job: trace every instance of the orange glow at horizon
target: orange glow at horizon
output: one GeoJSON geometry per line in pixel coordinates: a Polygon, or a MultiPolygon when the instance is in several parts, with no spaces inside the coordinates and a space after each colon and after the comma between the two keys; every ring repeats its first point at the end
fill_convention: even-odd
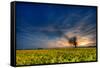
{"type": "MultiPolygon", "coordinates": [[[[48,43],[48,46],[52,46],[53,47],[53,46],[56,46],[56,47],[66,47],[67,46],[67,47],[75,46],[69,43],[68,40],[63,37],[62,38],[56,40],[48,43]]],[[[91,40],[91,38],[87,36],[81,37],[81,35],[79,35],[77,36],[77,46],[91,46],[86,44],[96,43],[93,40],[91,40]]],[[[72,34],[69,34],[70,36],[69,37],[71,37],[72,36],[72,34]]],[[[73,35],[74,36],[74,35],[73,35]]]]}

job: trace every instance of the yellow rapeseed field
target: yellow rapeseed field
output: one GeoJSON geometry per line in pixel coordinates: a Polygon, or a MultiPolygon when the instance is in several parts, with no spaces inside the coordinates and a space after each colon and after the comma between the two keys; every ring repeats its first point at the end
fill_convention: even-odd
{"type": "Polygon", "coordinates": [[[25,65],[40,64],[44,64],[57,63],[61,63],[76,62],[91,61],[96,61],[96,48],[60,48],[56,49],[41,49],[37,50],[39,49],[35,50],[16,50],[16,65],[25,65]]]}

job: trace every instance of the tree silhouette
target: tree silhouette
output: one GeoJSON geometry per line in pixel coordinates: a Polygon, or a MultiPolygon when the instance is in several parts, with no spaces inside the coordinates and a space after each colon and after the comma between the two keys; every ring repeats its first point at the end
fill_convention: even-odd
{"type": "Polygon", "coordinates": [[[57,26],[55,26],[57,33],[64,37],[67,41],[68,39],[68,43],[74,46],[75,46],[76,49],[77,46],[77,37],[75,36],[70,38],[66,35],[65,35],[61,29],[57,26]]]}
{"type": "Polygon", "coordinates": [[[77,45],[77,37],[75,36],[71,38],[69,38],[68,42],[73,45],[74,45],[76,49],[77,45]]]}

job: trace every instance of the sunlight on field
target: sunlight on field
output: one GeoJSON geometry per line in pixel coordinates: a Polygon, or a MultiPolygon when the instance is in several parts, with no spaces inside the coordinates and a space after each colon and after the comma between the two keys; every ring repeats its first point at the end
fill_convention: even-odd
{"type": "Polygon", "coordinates": [[[71,62],[75,62],[90,61],[96,61],[96,48],[60,48],[58,49],[46,49],[32,50],[16,50],[16,65],[26,65],[39,64],[43,64],[58,63],[63,63],[67,62],[65,63],[71,62]]]}

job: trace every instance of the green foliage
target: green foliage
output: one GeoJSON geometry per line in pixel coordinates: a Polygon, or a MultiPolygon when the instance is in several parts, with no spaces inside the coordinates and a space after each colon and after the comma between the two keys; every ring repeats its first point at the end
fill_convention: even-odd
{"type": "Polygon", "coordinates": [[[57,63],[61,63],[76,62],[91,61],[96,61],[96,48],[61,48],[57,49],[46,49],[32,50],[16,50],[16,65],[25,65],[40,64],[44,64],[57,63]]]}

